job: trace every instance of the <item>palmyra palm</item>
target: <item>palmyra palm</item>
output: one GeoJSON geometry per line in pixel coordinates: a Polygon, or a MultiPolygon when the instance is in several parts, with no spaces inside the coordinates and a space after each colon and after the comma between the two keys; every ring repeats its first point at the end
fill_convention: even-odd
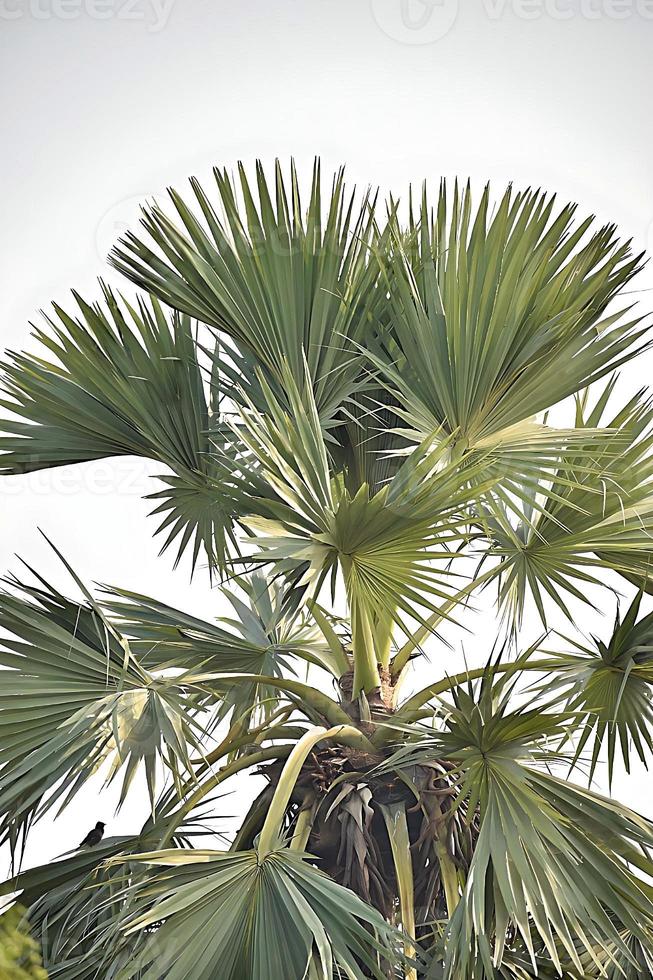
{"type": "Polygon", "coordinates": [[[37,335],[39,352],[6,355],[0,466],[6,475],[124,455],[156,460],[166,472],[153,496],[163,542],[200,571],[207,565],[233,615],[208,623],[142,595],[111,588],[91,594],[62,557],[62,580],[73,578],[71,599],[32,572],[6,579],[0,600],[2,686],[0,690],[0,839],[11,846],[17,871],[35,821],[72,801],[98,768],[126,794],[144,768],[152,807],[141,830],[11,877],[3,891],[19,891],[51,977],[198,980],[325,980],[329,978],[646,978],[653,975],[652,823],[589,788],[598,766],[629,768],[633,755],[645,762],[652,746],[653,618],[638,613],[648,582],[653,524],[652,405],[645,391],[619,402],[615,371],[647,348],[650,332],[624,295],[642,264],[610,226],[598,229],[538,190],[478,195],[458,186],[397,204],[349,194],[339,173],[326,196],[317,164],[305,201],[295,172],[231,176],[217,169],[211,193],[192,180],[189,203],[173,191],[168,208],[146,207],[140,233],[125,236],[110,260],[140,291],[130,304],[104,286],[101,302],[55,311],[37,335]],[[627,597],[613,628],[588,641],[573,628],[523,649],[523,619],[573,618],[583,602],[616,584],[627,597]],[[446,635],[456,643],[481,592],[496,604],[496,636],[477,640],[485,666],[452,675],[446,635]],[[233,806],[232,787],[261,773],[264,787],[227,841],[219,839],[233,806]],[[427,650],[432,657],[417,674],[411,667],[427,650]]]}

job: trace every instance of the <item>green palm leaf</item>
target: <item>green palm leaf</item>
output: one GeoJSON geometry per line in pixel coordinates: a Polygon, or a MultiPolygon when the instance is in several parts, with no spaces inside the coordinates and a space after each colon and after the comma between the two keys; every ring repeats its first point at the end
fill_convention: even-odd
{"type": "Polygon", "coordinates": [[[584,244],[592,219],[572,228],[575,207],[569,206],[554,214],[555,199],[535,190],[516,194],[509,187],[491,217],[489,186],[474,213],[469,185],[461,191],[456,184],[452,201],[443,182],[433,217],[425,191],[416,228],[406,237],[393,215],[393,248],[386,264],[392,324],[373,349],[374,362],[386,374],[405,413],[418,420],[428,420],[426,432],[442,426],[472,448],[481,439],[493,437],[594,382],[630,357],[647,332],[636,319],[620,325],[620,314],[606,313],[609,305],[638,272],[642,256],[632,257],[629,244],[618,244],[613,225],[596,232],[584,244]]]}
{"type": "MultiPolygon", "coordinates": [[[[569,618],[564,593],[588,603],[584,589],[587,583],[602,584],[597,570],[608,568],[626,573],[637,571],[645,578],[650,562],[650,545],[653,516],[653,466],[651,428],[653,408],[648,400],[636,395],[605,427],[606,438],[589,452],[586,466],[565,468],[560,479],[556,476],[552,483],[544,481],[522,495],[530,498],[530,506],[516,521],[514,512],[500,493],[488,494],[483,515],[487,534],[494,541],[490,553],[499,557],[500,599],[515,624],[522,620],[525,598],[532,595],[542,620],[547,622],[543,598],[547,595],[569,618]]],[[[590,417],[587,424],[596,425],[598,418],[590,417]]],[[[585,420],[578,417],[578,428],[582,429],[585,420]]]]}
{"type": "Polygon", "coordinates": [[[305,357],[315,384],[315,397],[322,419],[329,420],[359,384],[360,360],[349,341],[361,339],[379,301],[377,262],[370,261],[370,244],[375,236],[374,215],[368,195],[355,207],[354,197],[346,193],[342,171],[334,179],[330,197],[323,205],[320,166],[316,161],[306,213],[302,211],[299,181],[293,164],[287,187],[280,166],[276,164],[273,187],[266,179],[262,166],[257,163],[255,179],[250,185],[243,167],[239,166],[240,194],[225,170],[214,170],[218,202],[224,214],[223,222],[196,179],[190,184],[202,217],[197,217],[174,190],[170,198],[183,228],[177,228],[158,205],[144,211],[143,224],[152,247],[130,233],[113,255],[113,264],[129,278],[173,306],[217,328],[254,356],[256,362],[279,382],[286,367],[299,384],[303,381],[305,357]]]}
{"type": "Polygon", "coordinates": [[[642,596],[640,592],[621,621],[618,614],[613,633],[607,644],[596,638],[594,648],[572,641],[573,649],[571,653],[554,654],[546,666],[553,671],[545,685],[548,691],[563,690],[568,710],[580,715],[575,758],[580,759],[585,748],[591,742],[590,780],[595,773],[602,747],[607,747],[608,775],[611,784],[617,757],[623,761],[626,771],[630,773],[630,754],[632,746],[645,767],[653,748],[653,613],[636,622],[642,596]]]}
{"type": "Polygon", "coordinates": [[[194,563],[203,547],[212,563],[225,564],[229,547],[235,544],[232,527],[247,489],[240,478],[235,452],[227,441],[209,435],[210,415],[191,319],[175,312],[168,321],[158,301],[141,299],[136,308],[118,302],[108,287],[102,286],[106,307],[88,304],[76,296],[82,319],[76,319],[55,306],[56,320],[47,320],[52,334],[41,329],[34,332],[47,356],[16,354],[5,365],[5,387],[9,397],[1,405],[21,420],[3,420],[0,464],[4,473],[16,473],[122,455],[135,455],[159,461],[173,472],[162,477],[167,487],[152,497],[160,501],[154,513],[165,515],[159,531],[166,532],[165,547],[180,538],[179,555],[191,541],[194,563]]]}
{"type": "Polygon", "coordinates": [[[57,803],[65,807],[92,774],[106,764],[106,779],[110,782],[123,771],[122,802],[141,763],[144,767],[153,802],[158,762],[163,760],[177,777],[182,772],[192,773],[189,746],[199,752],[202,730],[195,718],[206,695],[190,674],[173,678],[156,676],[139,666],[125,641],[95,605],[68,600],[44,581],[38,586],[23,585],[14,579],[12,591],[0,592],[0,621],[7,634],[0,643],[0,666],[6,669],[0,694],[0,769],[3,778],[0,793],[0,836],[15,848],[35,818],[43,815],[57,803]]]}
{"type": "MultiPolygon", "coordinates": [[[[105,839],[96,847],[21,873],[6,883],[3,889],[19,890],[21,901],[29,907],[29,923],[40,941],[44,965],[53,980],[80,980],[95,975],[106,961],[107,951],[97,942],[102,931],[122,910],[121,893],[124,887],[123,869],[106,868],[105,861],[120,854],[130,854],[137,846],[137,837],[116,837],[105,839]]],[[[120,951],[116,949],[112,958],[118,962],[126,955],[130,960],[139,938],[128,943],[122,942],[120,951]]]]}
{"type": "Polygon", "coordinates": [[[443,731],[419,739],[393,757],[396,764],[448,758],[460,772],[460,799],[466,801],[469,813],[479,809],[480,830],[464,889],[457,908],[452,910],[445,954],[445,977],[460,980],[474,977],[479,962],[489,977],[501,963],[512,933],[518,934],[534,964],[536,953],[533,934],[538,937],[553,965],[559,970],[562,954],[581,972],[580,950],[596,958],[598,949],[605,958],[617,951],[627,960],[629,953],[614,919],[648,950],[653,951],[653,905],[650,886],[630,869],[630,864],[649,875],[653,868],[646,851],[653,846],[653,824],[624,807],[552,775],[547,769],[559,762],[559,755],[548,743],[564,730],[566,716],[535,708],[509,709],[510,688],[503,679],[493,684],[491,670],[477,691],[454,688],[452,704],[447,704],[443,731]]]}
{"type": "Polygon", "coordinates": [[[279,706],[279,690],[266,683],[256,684],[256,675],[270,679],[296,673],[302,665],[311,664],[322,667],[338,678],[348,668],[343,654],[336,656],[310,614],[305,610],[296,611],[289,602],[289,591],[280,578],[269,579],[259,570],[251,575],[234,580],[245,599],[225,587],[219,591],[234,608],[234,617],[222,617],[215,623],[210,623],[144,596],[122,590],[108,590],[104,604],[123,633],[129,637],[130,647],[143,667],[183,669],[210,675],[204,682],[212,691],[221,693],[221,700],[215,708],[209,729],[232,713],[232,722],[242,725],[246,717],[270,717],[279,706]]]}
{"type": "Polygon", "coordinates": [[[394,933],[377,913],[351,893],[305,862],[301,854],[288,850],[275,850],[261,860],[254,851],[231,854],[206,851],[153,853],[137,859],[166,868],[134,890],[134,903],[123,927],[134,933],[163,922],[132,966],[119,974],[126,979],[141,975],[147,980],[158,978],[163,962],[169,980],[206,980],[219,974],[225,980],[238,980],[245,975],[253,980],[303,980],[310,968],[316,980],[331,980],[336,963],[354,980],[361,980],[366,974],[384,980],[379,955],[396,961],[394,933]]]}
{"type": "Polygon", "coordinates": [[[142,665],[160,668],[166,665],[213,672],[275,673],[281,666],[290,667],[292,658],[298,657],[323,666],[331,665],[332,660],[326,640],[303,610],[298,613],[287,607],[288,592],[280,579],[269,579],[260,571],[233,581],[244,594],[244,600],[226,586],[219,590],[232,605],[235,617],[221,617],[213,624],[142,595],[119,589],[107,589],[104,605],[124,633],[130,637],[130,646],[142,665]]]}

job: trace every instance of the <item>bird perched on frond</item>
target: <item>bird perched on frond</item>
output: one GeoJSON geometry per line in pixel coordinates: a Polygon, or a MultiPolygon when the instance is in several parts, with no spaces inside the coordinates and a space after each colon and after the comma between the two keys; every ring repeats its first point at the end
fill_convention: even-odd
{"type": "Polygon", "coordinates": [[[93,829],[86,836],[79,846],[79,849],[86,847],[93,847],[98,845],[101,841],[104,835],[105,823],[98,821],[93,829]]]}

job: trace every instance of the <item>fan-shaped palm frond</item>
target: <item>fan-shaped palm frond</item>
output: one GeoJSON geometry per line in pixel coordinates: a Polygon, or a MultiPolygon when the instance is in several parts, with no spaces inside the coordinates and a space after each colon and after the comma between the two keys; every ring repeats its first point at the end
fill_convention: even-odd
{"type": "Polygon", "coordinates": [[[555,212],[555,199],[539,191],[516,193],[509,187],[492,215],[488,186],[475,213],[469,185],[450,199],[444,182],[433,213],[425,191],[416,225],[406,236],[395,213],[391,222],[393,245],[386,269],[392,324],[371,350],[374,362],[389,380],[404,415],[428,433],[441,426],[471,448],[481,440],[500,440],[502,433],[601,378],[630,356],[632,346],[644,341],[646,330],[637,318],[619,326],[622,313],[607,313],[609,304],[640,269],[642,256],[632,257],[629,244],[620,244],[611,225],[588,237],[591,218],[572,230],[574,205],[555,212]]]}
{"type": "Polygon", "coordinates": [[[142,665],[160,669],[166,664],[171,667],[229,673],[275,673],[279,667],[290,668],[290,658],[297,657],[322,667],[339,676],[336,659],[324,636],[306,609],[295,610],[289,603],[289,594],[281,578],[269,578],[259,570],[249,576],[236,579],[235,583],[244,594],[244,600],[226,586],[220,590],[233,606],[235,617],[221,617],[213,624],[158,602],[151,598],[120,589],[107,589],[104,605],[124,633],[130,637],[130,647],[142,665]]]}
{"type": "Polygon", "coordinates": [[[363,339],[379,305],[378,266],[370,257],[370,245],[375,237],[373,202],[366,194],[358,206],[346,191],[341,171],[334,180],[325,218],[319,163],[315,165],[306,214],[302,212],[298,177],[293,164],[288,187],[277,162],[273,188],[269,184],[259,163],[251,185],[243,167],[239,167],[240,194],[225,170],[214,170],[218,200],[225,218],[221,219],[196,179],[190,184],[202,217],[197,218],[174,190],[170,198],[183,227],[179,230],[158,205],[144,210],[143,224],[153,248],[130,233],[113,255],[113,264],[129,278],[173,306],[217,328],[246,350],[281,384],[284,370],[289,369],[297,384],[303,381],[306,357],[321,418],[330,419],[358,385],[360,372],[356,351],[348,341],[363,339]]]}
{"type": "Polygon", "coordinates": [[[232,524],[248,491],[237,464],[238,449],[209,431],[211,424],[210,405],[203,380],[194,330],[189,317],[175,312],[169,320],[157,300],[139,300],[137,307],[119,303],[111,291],[102,286],[106,306],[90,305],[76,294],[81,320],[55,306],[56,319],[47,320],[51,333],[41,328],[34,333],[47,355],[14,354],[5,365],[5,390],[10,397],[1,404],[22,420],[3,420],[4,435],[0,439],[2,472],[16,473],[122,455],[133,455],[159,461],[173,472],[162,476],[167,488],[152,495],[159,501],[155,513],[165,515],[160,530],[167,532],[164,548],[180,537],[180,554],[191,540],[195,562],[202,545],[211,561],[224,565],[229,547],[234,543],[232,524]]]}
{"type": "Polygon", "coordinates": [[[571,640],[572,652],[553,655],[545,666],[552,671],[544,685],[548,691],[563,690],[568,710],[577,713],[584,721],[577,726],[576,760],[580,757],[591,740],[590,779],[594,775],[602,747],[606,744],[609,778],[611,783],[617,756],[623,761],[626,771],[630,773],[630,749],[632,744],[642,764],[646,765],[653,748],[653,707],[651,703],[653,684],[653,613],[637,621],[642,596],[640,592],[622,620],[617,616],[612,635],[607,643],[597,638],[592,648],[571,640]]]}
{"type": "Polygon", "coordinates": [[[259,859],[254,851],[235,854],[200,851],[174,851],[140,855],[139,861],[166,868],[134,888],[134,899],[124,925],[128,932],[142,931],[163,922],[122,976],[158,977],[163,964],[170,980],[219,976],[233,980],[245,975],[255,980],[303,980],[310,966],[316,979],[331,980],[336,963],[354,980],[361,980],[366,974],[382,980],[386,976],[379,964],[379,955],[395,960],[393,933],[379,914],[305,861],[301,854],[282,848],[259,859]]]}
{"type": "MultiPolygon", "coordinates": [[[[520,621],[527,595],[533,597],[542,621],[547,622],[543,598],[547,595],[566,616],[565,593],[587,603],[586,585],[603,584],[597,570],[604,569],[647,576],[653,527],[653,466],[651,426],[653,406],[639,394],[611,419],[606,427],[606,438],[601,448],[595,444],[588,454],[586,467],[566,468],[560,480],[557,476],[524,493],[532,504],[518,522],[500,495],[488,494],[483,515],[487,533],[493,540],[491,553],[499,558],[500,599],[515,624],[520,621]]],[[[585,421],[578,416],[578,429],[582,430],[585,421]]],[[[590,425],[599,419],[590,418],[590,425]]]]}
{"type": "MultiPolygon", "coordinates": [[[[34,934],[39,936],[45,966],[49,977],[59,980],[84,980],[92,975],[116,977],[133,959],[137,951],[142,948],[146,937],[139,934],[128,936],[111,934],[111,928],[125,913],[125,886],[145,876],[145,867],[130,863],[130,858],[157,844],[157,822],[149,819],[139,835],[104,838],[99,844],[70,855],[64,855],[45,865],[20,872],[0,889],[0,894],[15,891],[29,908],[29,921],[34,934]]],[[[193,829],[193,821],[181,828],[175,846],[187,845],[193,834],[201,831],[193,829]]]]}
{"type": "Polygon", "coordinates": [[[653,846],[653,824],[627,809],[546,772],[560,760],[550,742],[563,733],[568,719],[566,715],[530,707],[510,709],[511,685],[503,678],[493,683],[491,668],[477,690],[453,689],[453,703],[445,705],[443,730],[433,735],[415,733],[415,742],[397,753],[391,764],[418,763],[447,758],[459,773],[459,795],[471,812],[479,811],[479,836],[459,903],[449,910],[451,917],[446,946],[446,977],[460,979],[476,976],[475,963],[481,963],[488,976],[500,965],[513,933],[521,938],[534,964],[536,954],[532,930],[538,935],[550,961],[561,970],[560,949],[581,972],[580,948],[594,958],[598,948],[604,957],[617,950],[627,961],[629,953],[614,920],[649,949],[653,926],[653,894],[649,885],[629,868],[631,864],[649,875],[653,867],[647,851],[653,846]]]}
{"type": "Polygon", "coordinates": [[[175,774],[193,774],[189,751],[199,751],[202,731],[195,719],[205,695],[190,673],[174,677],[157,676],[142,668],[132,655],[127,642],[93,604],[68,600],[41,579],[39,586],[29,586],[12,579],[12,590],[0,593],[0,621],[7,634],[0,643],[0,665],[6,669],[0,693],[0,769],[3,778],[0,793],[1,834],[15,847],[21,832],[58,802],[65,806],[93,773],[108,763],[108,782],[124,769],[121,803],[139,766],[144,764],[153,800],[158,760],[164,760],[175,774]]]}
{"type": "Polygon", "coordinates": [[[219,591],[233,606],[235,617],[222,617],[215,623],[209,623],[143,596],[121,590],[107,590],[108,597],[104,604],[129,640],[130,646],[143,666],[202,672],[211,691],[222,695],[207,726],[209,732],[232,712],[239,726],[246,730],[246,722],[269,717],[279,711],[281,690],[257,678],[273,679],[296,674],[299,666],[310,664],[323,668],[338,679],[349,668],[343,649],[334,651],[308,610],[295,610],[290,592],[281,578],[269,579],[259,570],[235,580],[244,599],[225,586],[219,591]]]}
{"type": "MultiPolygon", "coordinates": [[[[108,951],[97,942],[103,928],[121,912],[119,894],[125,886],[123,869],[107,868],[104,862],[119,854],[129,854],[137,845],[137,837],[106,838],[96,847],[21,873],[8,883],[20,890],[21,899],[30,909],[29,921],[34,933],[39,936],[44,965],[50,978],[57,980],[83,980],[103,965],[108,951]]],[[[141,938],[137,938],[129,943],[128,960],[141,938]]],[[[115,950],[114,962],[124,961],[124,951],[115,950]]]]}

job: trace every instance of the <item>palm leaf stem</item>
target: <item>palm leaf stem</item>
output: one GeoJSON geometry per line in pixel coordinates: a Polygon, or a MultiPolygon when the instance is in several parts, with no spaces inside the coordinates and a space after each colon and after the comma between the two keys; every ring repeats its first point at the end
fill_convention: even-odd
{"type": "Polygon", "coordinates": [[[159,849],[163,850],[169,846],[176,830],[205,797],[224,781],[239,772],[253,767],[262,763],[286,757],[292,749],[290,745],[269,746],[236,759],[224,766],[203,783],[169,819],[168,826],[159,843],[159,849]]]}
{"type": "Polygon", "coordinates": [[[357,737],[361,733],[351,726],[344,726],[349,731],[343,731],[343,726],[336,726],[329,729],[319,726],[306,733],[293,748],[286,762],[278,783],[260,835],[258,849],[259,859],[263,860],[276,846],[289,802],[300,772],[311,750],[321,741],[346,735],[357,737]]]}
{"type": "MultiPolygon", "coordinates": [[[[395,717],[395,721],[403,723],[416,720],[420,710],[428,701],[464,684],[470,681],[482,678],[487,672],[487,666],[469,670],[447,677],[421,690],[409,698],[400,708],[395,717]]],[[[542,671],[551,668],[551,661],[547,660],[528,662],[513,661],[496,664],[493,668],[494,673],[503,673],[511,671],[542,671]]],[[[373,740],[376,744],[377,738],[383,739],[383,729],[379,729],[373,740]]]]}

